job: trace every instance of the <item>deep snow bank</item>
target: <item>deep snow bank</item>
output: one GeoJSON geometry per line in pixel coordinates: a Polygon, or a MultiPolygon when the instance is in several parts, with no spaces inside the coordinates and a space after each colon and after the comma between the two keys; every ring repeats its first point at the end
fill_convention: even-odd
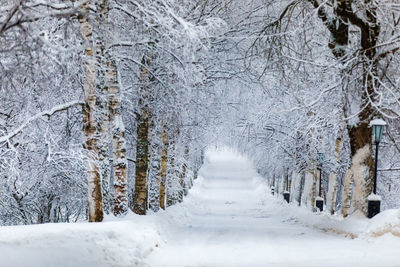
{"type": "Polygon", "coordinates": [[[38,267],[69,266],[73,267],[82,266],[117,266],[121,267],[130,266],[142,266],[143,259],[162,242],[152,217],[141,217],[130,213],[125,219],[106,218],[104,223],[74,223],[50,224],[23,226],[0,227],[0,267],[38,267]]]}
{"type": "MultiPolygon", "coordinates": [[[[166,242],[165,238],[178,223],[183,224],[190,218],[192,209],[201,209],[193,197],[188,197],[185,202],[171,207],[166,211],[161,210],[157,213],[150,212],[146,217],[130,213],[124,218],[120,219],[107,215],[103,223],[66,223],[0,227],[0,267],[52,267],[56,266],[69,267],[87,267],[91,266],[102,267],[111,266],[116,267],[149,266],[144,259],[154,250],[165,246],[166,242]]],[[[200,194],[199,189],[203,179],[200,175],[196,182],[196,186],[191,190],[190,195],[200,194]]]]}
{"type": "Polygon", "coordinates": [[[272,209],[278,212],[281,216],[287,220],[325,231],[344,235],[351,238],[370,238],[379,237],[389,233],[400,238],[400,209],[396,209],[386,210],[380,213],[371,219],[366,218],[365,216],[356,212],[344,219],[341,215],[335,215],[333,216],[325,212],[313,212],[308,208],[303,206],[299,207],[296,202],[288,204],[283,200],[282,196],[274,196],[270,195],[271,189],[264,184],[260,182],[258,190],[264,191],[266,196],[264,201],[271,202],[265,207],[268,209],[272,209]]]}

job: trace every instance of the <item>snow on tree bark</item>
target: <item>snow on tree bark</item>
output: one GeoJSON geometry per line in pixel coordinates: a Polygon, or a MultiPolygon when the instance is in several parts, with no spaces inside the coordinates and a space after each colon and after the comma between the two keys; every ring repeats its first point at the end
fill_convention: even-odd
{"type": "Polygon", "coordinates": [[[108,102],[112,136],[113,150],[114,192],[114,216],[120,216],[125,215],[128,211],[127,178],[127,168],[128,164],[127,159],[127,154],[125,134],[125,127],[122,116],[121,97],[122,99],[118,74],[115,62],[108,53],[106,53],[107,65],[107,69],[106,73],[108,90],[108,102]]]}
{"type": "Polygon", "coordinates": [[[309,207],[313,207],[313,195],[314,195],[313,191],[314,181],[314,175],[312,171],[308,170],[305,175],[304,190],[302,196],[302,203],[307,206],[309,207]]]}
{"type": "Polygon", "coordinates": [[[345,175],[342,194],[342,209],[341,209],[343,217],[347,217],[349,215],[349,211],[351,206],[352,190],[353,182],[353,176],[352,169],[348,169],[345,175]]]}
{"type": "Polygon", "coordinates": [[[97,99],[96,90],[96,80],[95,76],[96,72],[95,67],[94,46],[92,32],[92,27],[89,18],[89,2],[83,6],[83,13],[79,19],[82,35],[86,43],[82,67],[84,75],[83,85],[84,99],[85,105],[84,103],[82,111],[83,123],[83,132],[85,139],[84,144],[84,148],[86,152],[86,159],[88,183],[88,202],[89,222],[99,222],[103,220],[102,194],[101,183],[101,176],[99,166],[99,147],[98,140],[99,136],[98,129],[98,124],[96,116],[96,103],[97,99]]]}
{"type": "Polygon", "coordinates": [[[149,207],[152,211],[157,212],[160,208],[160,200],[161,166],[161,156],[162,146],[161,133],[159,123],[158,121],[157,123],[153,124],[153,127],[151,139],[151,150],[150,163],[148,175],[148,203],[149,207]]]}
{"type": "Polygon", "coordinates": [[[335,211],[336,203],[337,186],[336,175],[334,172],[331,172],[329,176],[329,180],[328,189],[326,200],[326,209],[333,215],[335,211]]]}
{"type": "Polygon", "coordinates": [[[358,150],[357,154],[353,156],[351,169],[353,174],[353,181],[354,183],[353,188],[353,192],[351,201],[352,205],[352,210],[357,210],[361,211],[365,214],[367,214],[367,198],[370,194],[367,189],[366,182],[366,177],[369,177],[370,170],[367,163],[371,156],[370,145],[366,145],[363,149],[358,150]]]}
{"type": "Polygon", "coordinates": [[[290,196],[293,202],[294,199],[295,201],[299,203],[300,202],[298,202],[300,193],[301,179],[299,174],[294,171],[292,173],[291,183],[290,196]]]}

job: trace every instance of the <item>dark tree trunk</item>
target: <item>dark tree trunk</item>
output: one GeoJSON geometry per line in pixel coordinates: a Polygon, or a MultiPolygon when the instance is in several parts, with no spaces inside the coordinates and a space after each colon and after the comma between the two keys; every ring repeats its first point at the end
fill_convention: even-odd
{"type": "Polygon", "coordinates": [[[149,165],[149,123],[148,112],[144,108],[139,116],[138,114],[137,137],[136,167],[135,187],[133,205],[133,210],[136,214],[145,215],[147,208],[147,173],[149,165]]]}

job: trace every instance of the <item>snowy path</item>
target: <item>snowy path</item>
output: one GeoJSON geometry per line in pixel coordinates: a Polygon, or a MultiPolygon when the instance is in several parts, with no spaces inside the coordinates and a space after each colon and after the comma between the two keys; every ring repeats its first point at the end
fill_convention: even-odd
{"type": "Polygon", "coordinates": [[[220,157],[214,155],[202,170],[202,180],[198,182],[193,190],[182,206],[187,209],[185,216],[175,218],[175,228],[166,223],[163,232],[166,243],[152,253],[147,259],[147,263],[151,266],[243,266],[247,267],[266,266],[400,266],[400,258],[397,253],[400,246],[400,240],[395,247],[391,236],[387,244],[385,237],[368,240],[362,239],[351,239],[303,226],[284,219],[277,210],[286,206],[259,189],[258,179],[253,179],[256,175],[250,164],[245,159],[224,155],[220,157]]]}
{"type": "MultiPolygon", "coordinates": [[[[400,238],[388,233],[376,239],[367,235],[354,240],[301,225],[295,220],[307,221],[308,225],[329,226],[333,220],[331,216],[316,215],[307,210],[292,206],[270,195],[264,183],[259,179],[251,165],[244,159],[225,152],[221,154],[209,154],[206,163],[201,171],[201,176],[197,181],[184,202],[157,213],[143,216],[132,214],[120,219],[108,215],[103,223],[69,223],[0,227],[0,267],[136,267],[179,267],[183,266],[204,267],[327,266],[400,266],[400,238]]],[[[357,228],[362,234],[371,224],[380,231],[387,226],[386,215],[390,215],[390,228],[400,234],[400,210],[392,210],[376,219],[347,220],[334,222],[341,227],[349,225],[352,232],[357,228]]]]}

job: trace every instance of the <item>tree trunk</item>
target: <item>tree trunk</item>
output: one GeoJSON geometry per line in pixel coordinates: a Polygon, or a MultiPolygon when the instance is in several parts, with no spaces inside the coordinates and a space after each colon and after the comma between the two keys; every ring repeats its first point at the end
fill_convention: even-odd
{"type": "Polygon", "coordinates": [[[300,192],[299,192],[301,185],[301,178],[299,174],[297,172],[293,171],[291,176],[292,176],[291,180],[290,195],[292,201],[297,201],[299,200],[299,196],[300,192]]]}
{"type": "Polygon", "coordinates": [[[355,183],[355,192],[357,201],[355,208],[362,211],[366,214],[367,210],[367,199],[361,200],[372,192],[373,164],[371,140],[371,132],[368,126],[371,119],[375,111],[371,104],[375,99],[376,93],[374,86],[374,80],[377,75],[377,62],[375,58],[377,40],[380,33],[380,28],[377,22],[377,5],[374,0],[364,0],[364,12],[362,9],[358,12],[353,10],[352,1],[344,0],[337,0],[334,4],[334,16],[330,17],[325,10],[324,6],[320,4],[318,0],[308,0],[318,11],[318,15],[330,32],[332,39],[329,45],[334,55],[341,61],[346,59],[345,55],[349,40],[349,23],[359,28],[360,32],[360,61],[362,64],[362,84],[356,84],[354,88],[345,88],[345,91],[348,95],[348,99],[352,99],[357,96],[360,100],[360,106],[358,111],[351,111],[349,107],[344,106],[344,112],[347,117],[352,116],[351,112],[359,112],[356,123],[348,123],[347,128],[350,141],[352,168],[351,178],[355,183]],[[360,18],[359,13],[363,13],[360,18]]]}
{"type": "Polygon", "coordinates": [[[304,174],[299,174],[301,175],[299,189],[298,202],[300,207],[302,204],[302,200],[304,188],[305,182],[305,174],[303,173],[304,174]]]}
{"type": "Polygon", "coordinates": [[[168,135],[166,130],[164,130],[162,134],[162,142],[163,144],[161,158],[161,167],[160,188],[160,207],[161,209],[165,209],[165,203],[166,193],[165,195],[166,189],[165,187],[166,183],[167,172],[168,158],[168,135]]]}
{"type": "Polygon", "coordinates": [[[179,173],[175,163],[176,159],[175,160],[176,155],[175,144],[174,142],[171,142],[171,146],[170,159],[170,166],[169,173],[167,181],[167,188],[166,192],[167,198],[167,207],[171,206],[177,203],[178,199],[178,192],[177,192],[179,184],[179,173]]]}
{"type": "Polygon", "coordinates": [[[350,7],[346,8],[352,11],[350,21],[361,29],[361,59],[363,63],[362,69],[363,81],[361,94],[361,99],[360,112],[358,116],[359,122],[356,126],[348,126],[351,150],[353,174],[353,178],[355,185],[356,201],[356,209],[360,210],[367,215],[367,202],[366,197],[373,192],[373,181],[374,161],[372,155],[372,139],[371,130],[369,127],[369,123],[375,112],[374,108],[371,106],[371,102],[375,101],[376,91],[374,87],[374,80],[377,76],[377,63],[375,57],[377,40],[380,30],[376,20],[377,16],[376,7],[372,0],[365,0],[365,4],[369,6],[366,11],[365,21],[357,17],[350,7]],[[362,108],[365,104],[366,108],[362,108]],[[355,20],[354,16],[358,19],[355,20]]]}
{"type": "Polygon", "coordinates": [[[183,200],[183,197],[185,193],[185,187],[186,187],[185,183],[186,167],[183,163],[182,168],[181,172],[180,170],[178,177],[179,177],[179,184],[180,186],[178,192],[178,201],[180,204],[183,200]]]}
{"type": "Polygon", "coordinates": [[[304,189],[304,191],[302,197],[302,203],[309,207],[313,207],[313,202],[312,204],[313,199],[313,195],[314,175],[310,170],[307,170],[305,174],[304,189]]]}
{"type": "Polygon", "coordinates": [[[326,201],[327,199],[326,203],[327,211],[328,211],[333,215],[335,211],[336,201],[337,186],[336,175],[334,172],[331,172],[329,178],[329,183],[327,196],[326,201]]]}
{"type": "Polygon", "coordinates": [[[353,176],[352,171],[350,168],[346,173],[345,177],[343,190],[342,195],[342,213],[343,217],[348,217],[351,204],[350,202],[352,197],[352,196],[353,176]]]}
{"type": "Polygon", "coordinates": [[[97,94],[96,106],[97,118],[99,126],[99,137],[98,141],[99,151],[99,167],[102,185],[103,211],[108,214],[112,211],[112,194],[110,188],[111,173],[110,156],[110,144],[109,121],[109,114],[107,96],[109,87],[106,75],[108,61],[106,53],[107,26],[108,10],[108,0],[95,0],[96,12],[96,28],[94,26],[96,66],[96,96],[97,94]]]}
{"type": "Polygon", "coordinates": [[[171,173],[169,179],[167,179],[166,201],[166,206],[169,207],[175,204],[176,202],[176,200],[174,196],[173,187],[173,183],[175,168],[175,164],[174,162],[175,160],[172,155],[171,157],[170,162],[170,171],[171,173]]]}
{"type": "Polygon", "coordinates": [[[86,155],[86,159],[88,182],[88,204],[89,222],[99,222],[103,220],[102,194],[100,173],[99,168],[99,157],[98,136],[96,114],[96,102],[97,98],[96,93],[96,86],[94,56],[94,48],[92,36],[92,28],[89,21],[89,3],[83,4],[83,14],[79,18],[82,35],[86,42],[85,50],[82,65],[84,76],[83,84],[84,100],[85,103],[82,110],[83,124],[83,134],[85,139],[84,146],[86,155]]]}
{"type": "Polygon", "coordinates": [[[189,186],[186,180],[187,176],[187,166],[189,155],[189,149],[186,145],[184,153],[184,161],[182,165],[182,170],[180,174],[180,184],[181,188],[179,194],[179,202],[182,202],[183,200],[183,196],[187,196],[189,188],[187,187],[189,186]]]}
{"type": "MultiPolygon", "coordinates": [[[[140,112],[137,115],[137,133],[136,156],[136,164],[135,185],[133,203],[133,210],[136,214],[145,215],[148,207],[148,174],[149,170],[151,146],[150,139],[150,133],[152,121],[152,110],[150,107],[151,99],[152,97],[149,82],[151,82],[154,78],[150,76],[149,69],[148,69],[151,63],[151,56],[152,58],[151,50],[147,50],[142,58],[141,62],[142,66],[140,68],[140,80],[142,84],[140,88],[140,98],[138,103],[140,112]]],[[[149,42],[147,47],[151,47],[154,43],[149,42]]]]}
{"type": "Polygon", "coordinates": [[[114,60],[111,59],[111,55],[107,52],[106,54],[107,64],[107,78],[109,111],[113,144],[113,155],[114,189],[114,216],[120,216],[125,215],[128,211],[127,180],[127,165],[128,167],[125,133],[125,128],[122,116],[121,98],[121,94],[116,65],[114,60]]]}
{"type": "Polygon", "coordinates": [[[316,202],[315,204],[316,198],[316,192],[317,192],[316,188],[317,184],[316,186],[317,179],[316,174],[317,176],[317,172],[314,170],[312,174],[312,179],[313,179],[312,183],[311,198],[311,205],[314,210],[316,206],[315,207],[316,202]]]}
{"type": "Polygon", "coordinates": [[[160,127],[155,127],[155,129],[151,136],[152,144],[150,147],[151,149],[150,164],[150,168],[148,172],[148,197],[149,207],[152,211],[157,212],[160,208],[160,200],[161,178],[161,164],[162,144],[162,140],[158,137],[162,136],[162,132],[160,131],[160,127]]]}
{"type": "Polygon", "coordinates": [[[137,137],[136,167],[135,186],[133,204],[133,211],[137,214],[142,215],[146,215],[147,203],[147,174],[149,166],[149,125],[150,121],[148,115],[148,111],[143,107],[140,114],[138,114],[137,137]]]}
{"type": "Polygon", "coordinates": [[[338,185],[337,176],[339,173],[340,168],[341,164],[342,153],[343,141],[343,133],[344,127],[340,127],[337,136],[335,144],[335,149],[336,163],[334,168],[335,170],[330,173],[327,197],[327,209],[332,215],[335,213],[337,200],[338,185]]]}

